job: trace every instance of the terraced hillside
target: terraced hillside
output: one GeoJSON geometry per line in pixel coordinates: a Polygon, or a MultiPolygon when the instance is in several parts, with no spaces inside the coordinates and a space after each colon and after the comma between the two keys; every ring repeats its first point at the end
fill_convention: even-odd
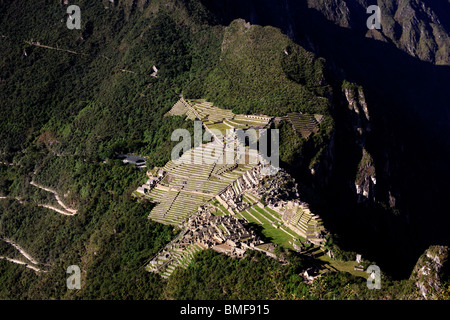
{"type": "Polygon", "coordinates": [[[210,200],[210,204],[214,207],[213,211],[215,215],[234,215],[247,221],[261,225],[263,228],[263,234],[273,242],[288,248],[294,248],[294,243],[309,241],[319,246],[323,241],[316,235],[324,230],[321,218],[314,214],[304,205],[301,206],[297,204],[289,202],[284,206],[273,208],[263,205],[260,198],[254,194],[249,192],[242,193],[242,201],[246,204],[245,209],[236,214],[233,210],[227,208],[217,199],[210,200]]]}
{"type": "Polygon", "coordinates": [[[306,139],[313,133],[317,133],[319,129],[318,121],[316,120],[320,115],[315,116],[310,114],[292,113],[287,113],[287,117],[292,124],[294,130],[304,138],[306,139]]]}
{"type": "Polygon", "coordinates": [[[243,218],[248,221],[261,225],[263,229],[262,233],[274,243],[281,245],[284,247],[291,248],[293,243],[298,241],[299,235],[285,227],[283,223],[277,214],[272,213],[269,208],[263,206],[259,203],[241,212],[238,216],[243,218]]]}
{"type": "Polygon", "coordinates": [[[186,114],[188,119],[193,120],[200,119],[207,130],[221,130],[222,136],[226,137],[227,130],[233,129],[266,128],[272,119],[272,117],[262,115],[249,115],[235,114],[230,110],[217,107],[214,104],[203,99],[187,100],[181,98],[166,115],[179,115],[186,114]]]}
{"type": "Polygon", "coordinates": [[[196,253],[202,250],[201,246],[197,244],[193,244],[183,249],[172,247],[165,248],[164,251],[159,254],[156,259],[151,262],[154,262],[146,267],[147,271],[153,271],[156,265],[160,268],[164,270],[161,274],[162,278],[167,278],[171,276],[174,270],[178,267],[186,268],[189,264],[196,253]]]}
{"type": "Polygon", "coordinates": [[[245,165],[237,165],[221,164],[218,156],[211,155],[217,146],[215,143],[209,143],[189,150],[176,162],[170,160],[162,169],[165,175],[158,184],[143,196],[158,204],[152,210],[149,215],[151,219],[161,223],[179,226],[192,214],[196,212],[200,206],[218,194],[230,184],[241,176],[247,171],[255,166],[251,164],[245,165]],[[206,164],[200,160],[208,159],[211,164],[206,164]],[[194,161],[197,159],[199,164],[194,161]]]}
{"type": "MultiPolygon", "coordinates": [[[[186,233],[192,217],[198,217],[199,213],[208,210],[217,216],[232,216],[247,222],[261,225],[263,234],[269,241],[287,248],[296,249],[298,245],[307,240],[319,245],[321,241],[317,233],[323,230],[320,220],[306,209],[300,212],[298,204],[284,203],[281,207],[271,208],[262,204],[260,196],[250,191],[257,187],[262,178],[261,169],[257,163],[240,164],[227,162],[223,153],[225,146],[233,137],[225,132],[230,129],[267,128],[271,121],[271,117],[260,115],[236,115],[230,110],[219,108],[204,100],[187,100],[181,98],[166,115],[186,115],[189,120],[199,119],[205,129],[213,134],[213,141],[185,151],[179,159],[170,160],[161,168],[155,168],[149,172],[150,180],[139,191],[143,196],[156,204],[149,214],[149,218],[160,223],[173,225],[183,228],[182,234],[186,233]],[[212,129],[220,130],[223,136],[219,137],[212,129]]],[[[189,245],[178,246],[175,240],[155,257],[147,267],[148,271],[160,273],[165,278],[169,277],[177,267],[187,267],[194,254],[206,244],[190,240],[189,245]]],[[[316,119],[321,120],[320,115],[305,116],[291,113],[287,117],[303,131],[317,132],[318,128],[316,119]]],[[[263,251],[273,256],[273,245],[269,245],[267,250],[254,245],[253,249],[263,251]]],[[[249,148],[245,147],[244,156],[248,156],[249,148]]],[[[223,244],[223,250],[228,251],[228,244],[223,244]]]]}
{"type": "Polygon", "coordinates": [[[299,234],[308,239],[312,242],[316,244],[320,244],[322,240],[317,238],[317,234],[324,230],[321,218],[311,212],[306,204],[300,204],[292,202],[288,202],[288,204],[278,209],[278,211],[282,216],[283,220],[289,228],[299,234]]]}
{"type": "MultiPolygon", "coordinates": [[[[215,141],[188,150],[176,161],[170,160],[162,169],[163,177],[153,189],[143,195],[157,204],[149,214],[149,218],[162,223],[179,226],[204,203],[217,195],[257,164],[247,160],[242,164],[228,164],[223,155],[223,143],[228,142],[227,129],[242,129],[267,127],[272,118],[264,115],[236,115],[230,110],[219,108],[204,100],[187,100],[181,98],[165,116],[186,115],[189,120],[199,119],[202,123],[206,130],[216,129],[222,131],[222,137],[213,136],[215,141]]],[[[248,156],[248,147],[244,152],[244,156],[248,156]]]]}
{"type": "Polygon", "coordinates": [[[193,111],[204,124],[211,129],[219,129],[219,130],[232,128],[237,129],[260,128],[267,126],[272,117],[261,115],[249,115],[235,114],[230,110],[217,107],[213,105],[214,104],[201,99],[199,100],[189,100],[187,101],[193,111]]]}

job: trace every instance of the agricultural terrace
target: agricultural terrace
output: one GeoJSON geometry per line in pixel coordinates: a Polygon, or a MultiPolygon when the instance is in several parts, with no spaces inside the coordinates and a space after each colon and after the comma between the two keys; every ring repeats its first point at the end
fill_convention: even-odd
{"type": "MultiPolygon", "coordinates": [[[[262,226],[262,234],[270,241],[283,247],[294,249],[301,243],[315,238],[315,233],[323,229],[320,218],[312,214],[309,209],[297,204],[274,209],[263,205],[259,196],[244,190],[242,194],[242,201],[246,204],[244,210],[232,212],[226,208],[219,200],[218,195],[231,185],[236,194],[240,194],[238,179],[250,170],[254,168],[256,164],[224,164],[220,154],[215,153],[226,140],[215,139],[214,141],[186,151],[177,161],[170,161],[162,168],[155,168],[149,172],[153,176],[159,175],[158,182],[142,195],[156,204],[149,214],[149,218],[158,222],[181,227],[189,217],[199,211],[199,208],[207,203],[211,209],[214,215],[232,215],[258,225],[262,226]]],[[[231,129],[266,128],[270,123],[271,117],[259,115],[236,115],[232,111],[216,107],[211,103],[204,100],[185,100],[181,98],[166,115],[186,115],[190,120],[200,119],[206,130],[216,129],[220,130],[226,139],[226,130],[231,129]]],[[[202,248],[196,242],[184,248],[170,245],[159,254],[147,268],[162,270],[161,275],[167,279],[177,267],[186,267],[194,255],[202,248]]],[[[320,115],[311,116],[291,113],[286,117],[300,133],[308,136],[313,132],[317,132],[320,115]]]]}
{"type": "Polygon", "coordinates": [[[180,226],[188,217],[197,211],[199,207],[209,200],[214,197],[246,172],[255,166],[251,164],[245,165],[244,164],[234,165],[217,163],[218,157],[212,154],[216,146],[213,142],[189,150],[183,154],[177,162],[169,161],[162,169],[164,172],[164,176],[158,184],[143,196],[156,204],[149,214],[149,218],[155,221],[176,226],[180,226]],[[208,159],[211,164],[206,164],[201,162],[195,163],[195,159],[208,159]]]}
{"type": "Polygon", "coordinates": [[[313,115],[309,114],[293,113],[288,113],[287,118],[291,123],[295,132],[301,136],[306,139],[313,133],[317,133],[319,129],[319,123],[323,120],[323,116],[318,114],[313,115]]]}
{"type": "Polygon", "coordinates": [[[235,114],[230,110],[217,107],[212,103],[202,99],[192,100],[185,100],[181,98],[166,115],[186,115],[188,119],[193,120],[197,119],[201,121],[206,130],[219,130],[222,134],[224,140],[228,130],[233,129],[243,129],[243,130],[252,128],[259,129],[268,127],[272,117],[264,115],[247,115],[235,114]]]}
{"type": "Polygon", "coordinates": [[[293,242],[298,245],[298,241],[304,242],[306,240],[295,232],[286,227],[279,214],[275,211],[266,206],[262,205],[259,198],[253,194],[245,192],[242,197],[243,202],[248,203],[249,207],[237,214],[232,213],[228,210],[216,199],[211,200],[210,203],[214,208],[212,212],[216,215],[234,215],[251,223],[259,224],[263,228],[262,233],[264,236],[272,242],[287,248],[293,249],[293,242]]]}

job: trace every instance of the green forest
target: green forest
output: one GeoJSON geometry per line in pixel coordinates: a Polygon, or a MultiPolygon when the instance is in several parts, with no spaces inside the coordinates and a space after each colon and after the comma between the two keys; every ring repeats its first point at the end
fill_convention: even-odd
{"type": "MultiPolygon", "coordinates": [[[[57,1],[43,1],[40,6],[30,6],[26,2],[1,0],[0,8],[0,185],[0,219],[0,236],[21,244],[46,272],[38,273],[23,266],[0,260],[0,299],[365,299],[409,296],[416,293],[412,280],[394,281],[380,291],[368,290],[364,279],[340,272],[331,272],[312,285],[307,285],[298,274],[310,262],[297,253],[284,251],[289,263],[285,265],[253,251],[244,259],[235,259],[207,250],[199,253],[187,269],[178,269],[168,281],[144,270],[144,265],[180,231],[147,219],[152,203],[136,201],[130,194],[147,179],[145,170],[139,170],[116,159],[118,153],[130,153],[147,157],[147,167],[162,166],[169,160],[173,143],[169,136],[177,128],[192,129],[193,123],[183,117],[164,117],[181,95],[187,98],[204,98],[237,113],[283,116],[288,112],[320,113],[325,117],[317,134],[307,141],[296,135],[285,122],[276,127],[281,131],[281,163],[288,168],[298,159],[306,171],[320,161],[335,129],[331,113],[331,88],[325,76],[325,62],[291,41],[276,28],[252,26],[247,33],[243,20],[236,20],[228,27],[217,25],[199,1],[155,0],[148,7],[133,6],[131,0],[115,4],[105,1],[78,1],[82,16],[82,30],[68,30],[66,8],[57,1]],[[52,194],[30,185],[30,180],[55,189],[68,205],[78,210],[75,216],[65,216],[38,205],[47,204],[57,205],[52,194]],[[66,285],[68,265],[79,265],[82,272],[82,290],[68,290],[66,285]],[[40,47],[29,42],[52,47],[56,49],[40,47]],[[156,77],[152,76],[154,65],[158,70],[156,77]]],[[[18,257],[17,250],[0,241],[0,256],[18,257]]]]}

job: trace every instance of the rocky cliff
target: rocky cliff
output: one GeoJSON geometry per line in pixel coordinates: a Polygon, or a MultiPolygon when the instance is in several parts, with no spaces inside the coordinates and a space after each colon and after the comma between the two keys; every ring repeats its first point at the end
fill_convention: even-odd
{"type": "Polygon", "coordinates": [[[441,293],[442,283],[442,278],[446,275],[443,269],[448,268],[447,262],[449,257],[449,247],[443,246],[430,246],[419,259],[413,271],[410,279],[414,281],[423,299],[427,300],[432,299],[437,299],[441,293]]]}

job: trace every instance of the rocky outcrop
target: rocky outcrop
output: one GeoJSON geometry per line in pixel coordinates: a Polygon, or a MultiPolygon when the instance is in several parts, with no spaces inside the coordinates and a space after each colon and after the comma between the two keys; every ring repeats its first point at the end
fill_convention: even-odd
{"type": "Polygon", "coordinates": [[[358,139],[357,137],[358,142],[361,146],[365,146],[365,133],[369,132],[371,131],[369,110],[367,104],[363,89],[362,87],[357,85],[345,82],[343,85],[343,90],[346,99],[348,103],[348,107],[351,112],[351,117],[352,125],[357,133],[358,139]]]}
{"type": "Polygon", "coordinates": [[[279,202],[288,201],[292,199],[297,199],[300,197],[297,184],[293,178],[284,170],[280,169],[276,175],[269,176],[265,177],[261,184],[257,186],[256,193],[264,198],[265,203],[269,205],[273,205],[279,202]]]}
{"type": "Polygon", "coordinates": [[[345,82],[342,88],[349,109],[348,116],[349,123],[348,127],[352,128],[354,140],[356,144],[361,150],[361,157],[358,165],[354,183],[355,185],[355,192],[357,195],[357,200],[359,203],[368,200],[375,201],[376,170],[374,161],[372,156],[366,147],[366,136],[371,130],[370,116],[368,107],[362,87],[354,84],[345,82]]]}
{"type": "Polygon", "coordinates": [[[442,285],[441,281],[444,273],[443,270],[448,260],[449,254],[449,247],[445,246],[430,246],[419,259],[412,273],[411,278],[415,283],[419,290],[422,299],[428,300],[433,299],[438,299],[440,294],[442,285]]]}
{"type": "Polygon", "coordinates": [[[358,202],[362,202],[366,200],[375,201],[376,172],[375,167],[372,156],[368,152],[364,147],[363,149],[362,157],[359,164],[356,178],[355,183],[356,192],[358,195],[358,202]]]}

